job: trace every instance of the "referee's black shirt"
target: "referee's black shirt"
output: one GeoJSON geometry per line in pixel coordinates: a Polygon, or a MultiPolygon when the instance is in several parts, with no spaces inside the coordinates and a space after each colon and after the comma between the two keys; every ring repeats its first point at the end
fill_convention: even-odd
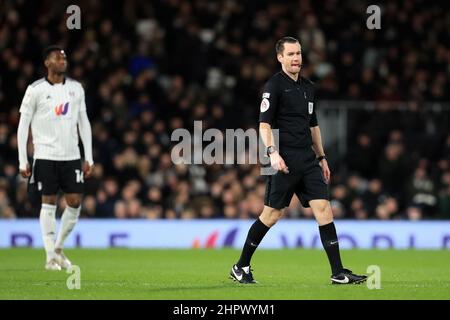
{"type": "Polygon", "coordinates": [[[310,147],[312,143],[310,128],[318,125],[315,109],[315,91],[313,83],[309,80],[299,76],[296,82],[281,70],[269,79],[264,88],[260,109],[260,114],[259,121],[269,123],[272,129],[279,129],[279,141],[280,147],[301,148],[310,147]]]}

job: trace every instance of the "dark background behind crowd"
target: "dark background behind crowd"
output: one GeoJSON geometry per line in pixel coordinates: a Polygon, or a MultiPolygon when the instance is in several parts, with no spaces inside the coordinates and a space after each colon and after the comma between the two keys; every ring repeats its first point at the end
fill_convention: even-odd
{"type": "MultiPolygon", "coordinates": [[[[94,159],[96,163],[94,178],[87,180],[82,216],[89,218],[155,218],[176,219],[209,218],[254,218],[263,208],[264,182],[258,165],[173,165],[171,158],[171,133],[178,128],[192,129],[195,120],[201,120],[204,128],[257,128],[261,90],[264,82],[280,68],[275,58],[274,43],[283,36],[289,35],[300,38],[304,62],[302,75],[316,82],[320,109],[320,99],[343,103],[373,101],[374,109],[352,108],[348,113],[346,155],[328,154],[332,164],[331,203],[336,218],[371,219],[450,219],[450,136],[449,132],[450,42],[450,10],[443,8],[441,1],[377,1],[382,10],[380,31],[366,29],[367,1],[250,1],[166,0],[144,1],[3,1],[0,9],[0,218],[38,217],[37,199],[27,192],[27,182],[18,175],[17,137],[18,111],[27,85],[45,75],[41,51],[51,43],[65,47],[69,62],[69,75],[83,84],[93,132],[94,159]],[[73,3],[81,7],[81,30],[68,30],[66,8],[73,3]]],[[[301,207],[295,197],[286,213],[288,218],[312,217],[312,212],[301,207]]]]}

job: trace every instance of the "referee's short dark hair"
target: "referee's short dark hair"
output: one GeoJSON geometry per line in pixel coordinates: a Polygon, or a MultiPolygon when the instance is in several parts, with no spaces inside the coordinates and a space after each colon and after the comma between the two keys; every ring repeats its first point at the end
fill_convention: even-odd
{"type": "Polygon", "coordinates": [[[287,36],[286,36],[277,41],[276,46],[276,53],[278,54],[282,54],[284,50],[284,44],[287,43],[299,43],[299,40],[293,37],[287,36]]]}
{"type": "Polygon", "coordinates": [[[61,51],[65,50],[61,47],[57,45],[53,45],[46,47],[43,52],[43,60],[45,61],[53,51],[61,51]]]}

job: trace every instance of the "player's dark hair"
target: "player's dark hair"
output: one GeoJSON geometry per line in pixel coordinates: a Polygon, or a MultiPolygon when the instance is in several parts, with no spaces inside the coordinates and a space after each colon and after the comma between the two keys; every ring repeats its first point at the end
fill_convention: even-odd
{"type": "Polygon", "coordinates": [[[45,61],[53,51],[60,51],[64,50],[63,48],[57,45],[53,45],[46,47],[43,52],[43,60],[45,61]]]}
{"type": "Polygon", "coordinates": [[[286,36],[277,41],[276,46],[276,53],[278,54],[282,54],[284,50],[284,44],[287,43],[299,43],[299,40],[293,37],[286,36]]]}

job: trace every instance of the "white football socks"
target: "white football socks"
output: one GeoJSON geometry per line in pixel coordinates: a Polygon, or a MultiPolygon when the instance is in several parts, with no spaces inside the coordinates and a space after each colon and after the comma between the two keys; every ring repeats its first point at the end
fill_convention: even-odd
{"type": "Polygon", "coordinates": [[[44,245],[46,253],[47,262],[54,258],[55,255],[54,250],[55,248],[54,241],[56,230],[56,220],[55,216],[56,210],[56,205],[52,205],[43,203],[41,207],[40,216],[40,223],[43,240],[44,245]]]}
{"type": "Polygon", "coordinates": [[[81,205],[77,208],[73,208],[69,206],[66,206],[66,208],[63,213],[62,216],[61,220],[61,224],[59,232],[55,246],[56,249],[63,249],[64,243],[64,242],[75,226],[78,220],[80,213],[81,209],[81,205]]]}

